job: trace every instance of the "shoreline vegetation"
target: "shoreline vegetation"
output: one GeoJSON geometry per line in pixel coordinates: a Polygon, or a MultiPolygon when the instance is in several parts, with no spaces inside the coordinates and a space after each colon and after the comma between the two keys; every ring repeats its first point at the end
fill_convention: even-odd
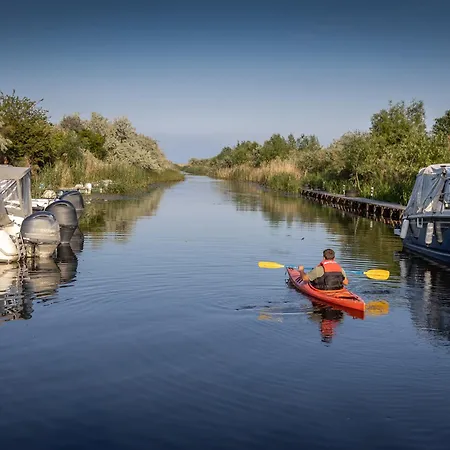
{"type": "Polygon", "coordinates": [[[291,134],[286,138],[277,133],[261,144],[254,141],[242,141],[231,147],[224,147],[218,155],[205,159],[190,158],[188,164],[178,166],[187,173],[210,176],[216,178],[255,182],[272,190],[297,195],[302,188],[319,189],[332,193],[351,193],[358,196],[370,197],[372,187],[375,199],[406,205],[409,198],[418,170],[431,164],[448,163],[450,159],[450,110],[435,120],[431,131],[426,129],[424,102],[413,100],[410,104],[389,102],[389,106],[372,115],[370,128],[366,131],[352,131],[346,133],[326,147],[322,146],[316,136],[303,134],[297,139],[291,134]]]}
{"type": "Polygon", "coordinates": [[[0,163],[13,165],[30,167],[32,171],[32,195],[39,198],[45,190],[57,190],[91,183],[94,190],[110,194],[128,194],[147,191],[152,184],[181,181],[185,178],[177,166],[168,160],[160,148],[156,140],[137,132],[127,117],[120,117],[110,120],[94,111],[89,119],[83,119],[77,114],[65,115],[58,124],[50,123],[49,112],[40,106],[42,100],[36,101],[16,95],[14,90],[11,95],[0,92],[0,163]]]}

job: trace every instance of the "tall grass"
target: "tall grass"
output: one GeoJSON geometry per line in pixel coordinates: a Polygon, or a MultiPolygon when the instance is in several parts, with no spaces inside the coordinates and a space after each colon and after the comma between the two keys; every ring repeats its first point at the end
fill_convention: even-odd
{"type": "MultiPolygon", "coordinates": [[[[263,185],[273,190],[291,193],[298,193],[301,186],[302,175],[300,171],[292,161],[276,159],[268,163],[256,168],[248,164],[244,164],[226,168],[211,169],[206,173],[216,178],[225,179],[239,180],[253,182],[263,185]]],[[[190,173],[199,173],[195,169],[191,170],[187,167],[186,171],[190,173]]]]}
{"type": "Polygon", "coordinates": [[[95,158],[90,152],[85,152],[82,158],[70,164],[68,162],[61,160],[56,161],[52,166],[46,166],[35,175],[33,177],[32,191],[34,196],[39,196],[47,189],[57,190],[71,188],[78,184],[92,183],[94,186],[104,180],[110,180],[113,182],[104,186],[104,192],[124,194],[147,190],[148,186],[155,183],[183,181],[184,177],[177,169],[168,169],[161,172],[152,171],[128,164],[124,163],[108,163],[95,158]]]}

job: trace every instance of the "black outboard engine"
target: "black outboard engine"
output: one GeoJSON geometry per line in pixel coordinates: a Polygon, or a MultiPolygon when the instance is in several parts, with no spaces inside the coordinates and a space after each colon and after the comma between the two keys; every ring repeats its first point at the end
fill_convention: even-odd
{"type": "Polygon", "coordinates": [[[78,220],[81,217],[84,211],[85,206],[84,204],[84,200],[81,193],[80,192],[76,190],[71,190],[73,191],[68,191],[59,196],[60,200],[64,200],[70,202],[75,208],[78,220]]]}
{"type": "Polygon", "coordinates": [[[68,201],[64,200],[57,200],[47,206],[45,210],[53,214],[58,222],[60,229],[60,240],[61,244],[69,244],[70,240],[74,234],[75,230],[78,226],[78,219],[76,211],[74,205],[68,201]]]}
{"type": "Polygon", "coordinates": [[[39,211],[25,218],[22,223],[20,232],[26,248],[27,256],[46,257],[51,257],[60,242],[60,227],[55,217],[52,213],[44,211],[39,211]]]}

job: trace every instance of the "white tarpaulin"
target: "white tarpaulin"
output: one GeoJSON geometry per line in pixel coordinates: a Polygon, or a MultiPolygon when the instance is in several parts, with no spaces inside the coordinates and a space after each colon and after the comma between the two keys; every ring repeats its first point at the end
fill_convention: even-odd
{"type": "Polygon", "coordinates": [[[8,213],[17,216],[25,218],[32,213],[31,194],[31,173],[29,168],[17,167],[4,165],[0,165],[0,194],[3,199],[4,205],[8,213]]]}
{"type": "Polygon", "coordinates": [[[428,213],[432,214],[437,212],[441,212],[446,203],[450,206],[450,180],[450,167],[450,163],[448,164],[439,164],[433,165],[420,169],[408,203],[404,212],[404,217],[415,214],[428,213]]]}

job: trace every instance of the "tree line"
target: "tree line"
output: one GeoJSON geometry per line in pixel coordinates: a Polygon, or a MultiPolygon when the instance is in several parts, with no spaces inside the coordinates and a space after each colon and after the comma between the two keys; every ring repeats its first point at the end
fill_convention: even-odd
{"type": "Polygon", "coordinates": [[[154,139],[138,133],[126,117],[121,117],[111,120],[94,111],[89,119],[83,121],[78,114],[67,115],[57,124],[50,123],[49,111],[44,109],[41,105],[42,100],[37,101],[24,97],[20,97],[13,91],[11,95],[0,92],[0,162],[7,162],[13,165],[24,163],[37,168],[41,168],[63,158],[70,163],[82,159],[84,153],[89,152],[96,158],[103,161],[126,163],[157,171],[171,166],[165,156],[154,139]]]}
{"type": "Polygon", "coordinates": [[[156,140],[137,132],[127,117],[119,117],[111,120],[94,111],[88,119],[83,119],[77,114],[66,115],[56,124],[50,122],[49,111],[42,107],[42,100],[33,100],[27,97],[19,97],[14,91],[10,94],[0,93],[0,163],[31,167],[38,184],[55,189],[62,185],[72,185],[76,183],[95,182],[106,177],[112,179],[115,183],[112,188],[124,193],[128,188],[142,189],[154,180],[162,181],[166,178],[171,181],[182,179],[181,175],[172,163],[165,157],[156,140]]]}
{"type": "Polygon", "coordinates": [[[450,109],[443,116],[435,119],[431,130],[427,130],[424,102],[414,100],[408,104],[389,102],[388,107],[372,115],[370,128],[365,131],[355,130],[346,133],[326,147],[321,145],[317,136],[303,134],[297,138],[292,134],[284,137],[276,133],[262,143],[251,141],[237,142],[236,146],[226,147],[215,157],[207,159],[191,158],[185,170],[195,172],[206,172],[212,175],[261,181],[275,189],[295,192],[304,187],[323,189],[333,192],[342,192],[344,184],[347,189],[353,189],[360,195],[369,196],[372,186],[377,199],[407,203],[418,169],[430,164],[450,162],[450,109]],[[252,173],[259,175],[252,178],[252,173]]]}

